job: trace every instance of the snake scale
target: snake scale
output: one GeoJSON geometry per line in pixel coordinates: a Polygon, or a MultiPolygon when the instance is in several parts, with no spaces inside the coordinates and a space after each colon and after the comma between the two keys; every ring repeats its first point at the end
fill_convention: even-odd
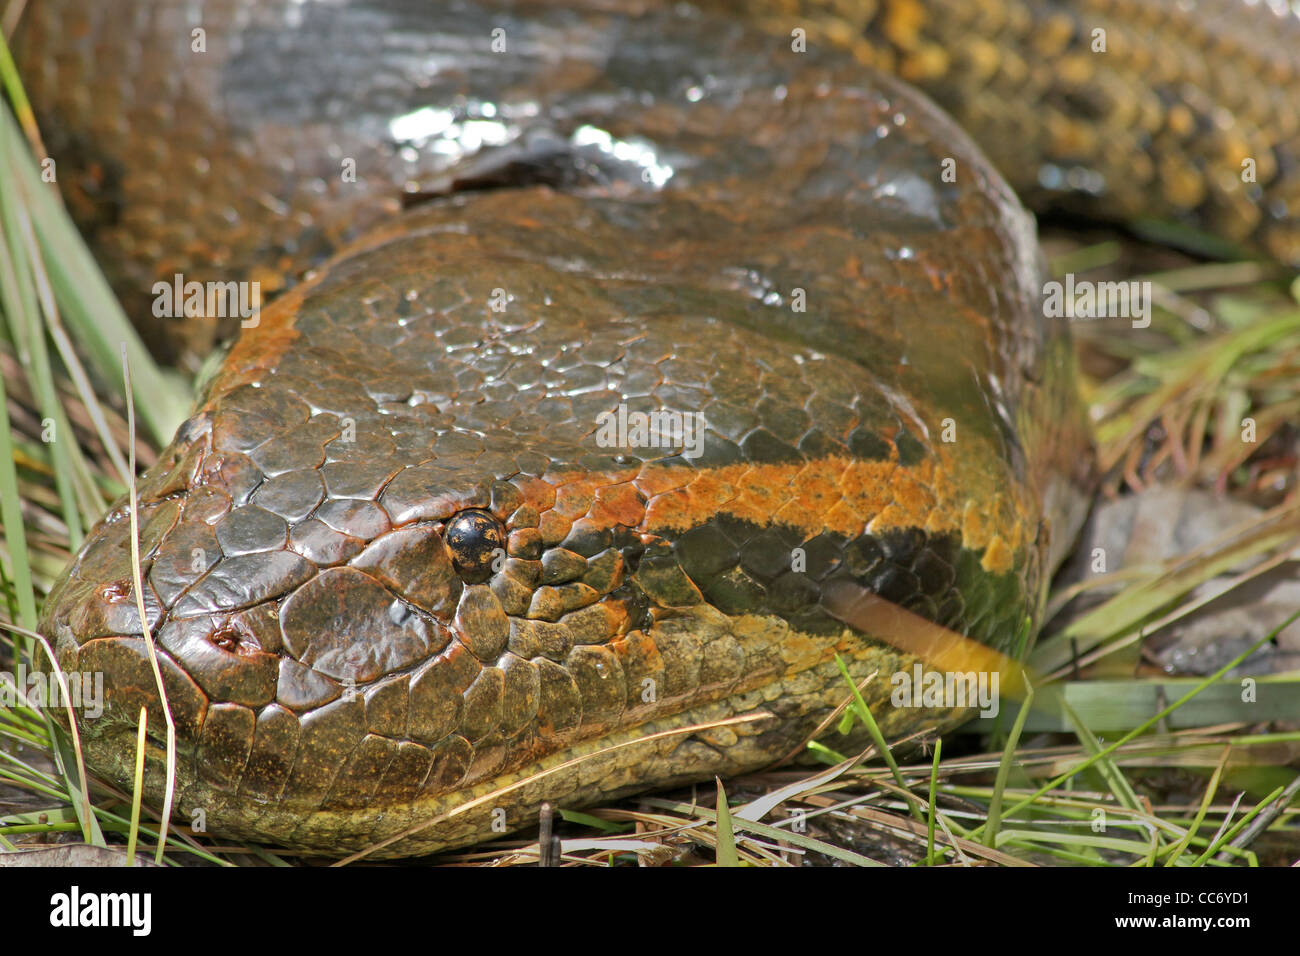
{"type": "MultiPolygon", "coordinates": [[[[716,4],[229,0],[29,0],[14,43],[68,202],[131,311],[147,326],[152,284],[173,277],[288,285],[236,342],[170,446],[139,482],[144,604],[178,734],[177,809],[219,833],[337,856],[379,845],[378,857],[443,850],[531,824],[543,800],[573,808],[642,789],[759,769],[797,750],[846,696],[841,657],[888,738],[953,726],[968,711],[891,706],[888,679],[918,659],[830,612],[825,595],[847,584],[1004,653],[1016,653],[1039,620],[1047,578],[1080,523],[1091,464],[1065,327],[1042,309],[1043,265],[1027,203],[1121,220],[1147,214],[1203,227],[1288,264],[1300,263],[1300,20],[1265,3],[1006,0],[716,4]]],[[[91,766],[129,786],[139,708],[150,708],[146,796],[162,801],[162,719],[133,590],[126,502],[116,504],[48,596],[41,621],[63,669],[106,674],[106,713],[81,725],[91,766]]],[[[229,323],[156,321],[179,361],[207,352],[229,323]]]]}

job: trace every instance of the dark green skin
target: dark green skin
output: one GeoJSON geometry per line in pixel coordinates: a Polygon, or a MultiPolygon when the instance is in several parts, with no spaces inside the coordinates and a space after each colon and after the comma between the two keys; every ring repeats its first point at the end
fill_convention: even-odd
{"type": "MultiPolygon", "coordinates": [[[[453,5],[443,12],[389,0],[289,15],[296,5],[249,3],[241,20],[213,4],[205,55],[192,54],[181,7],[91,6],[92,28],[78,40],[78,4],[34,4],[20,39],[36,102],[64,119],[65,141],[108,150],[91,187],[126,210],[153,197],[162,219],[100,216],[101,237],[130,235],[117,275],[129,288],[165,250],[209,262],[185,278],[246,276],[258,261],[306,261],[378,222],[244,332],[184,428],[139,485],[146,609],[178,733],[177,806],[217,832],[338,855],[379,845],[380,856],[442,850],[531,823],[543,799],[574,807],[644,788],[756,769],[795,751],[847,695],[834,656],[846,661],[890,737],[951,726],[964,712],[891,707],[888,676],[916,663],[889,638],[850,627],[823,600],[831,585],[859,588],[1005,653],[1036,625],[1047,575],[1077,527],[1090,464],[1063,326],[1044,317],[1034,223],[977,148],[926,99],[822,46],[797,54],[788,40],[683,7],[629,16],[535,6],[453,5]],[[620,407],[702,413],[709,427],[698,459],[660,448],[601,446],[597,422],[620,407]],[[100,86],[70,96],[32,61],[75,71],[106,55],[124,72],[122,104],[100,86]],[[428,121],[427,106],[460,123],[421,142],[407,165],[388,135],[428,121]],[[399,215],[396,179],[434,196],[399,215]],[[503,116],[504,148],[469,148],[503,116]],[[337,181],[342,159],[357,158],[357,183],[337,181]],[[188,79],[161,94],[180,61],[188,79]],[[507,51],[489,48],[499,26],[507,51]]],[[[150,740],[160,741],[161,711],[131,590],[129,525],[121,502],[93,534],[46,602],[42,624],[64,669],[106,673],[106,715],[80,722],[91,766],[123,785],[130,781],[138,709],[150,707],[150,740]]],[[[165,775],[155,746],[144,777],[149,798],[159,801],[165,775]]]]}

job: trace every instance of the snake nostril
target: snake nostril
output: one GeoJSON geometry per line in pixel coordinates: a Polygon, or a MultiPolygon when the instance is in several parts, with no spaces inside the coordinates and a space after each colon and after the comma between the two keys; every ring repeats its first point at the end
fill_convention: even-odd
{"type": "Polygon", "coordinates": [[[99,596],[105,602],[111,604],[118,604],[123,603],[129,599],[131,593],[129,584],[122,582],[113,582],[102,586],[99,590],[99,596]]]}
{"type": "Polygon", "coordinates": [[[238,653],[241,647],[243,639],[241,633],[234,625],[227,623],[219,626],[208,635],[209,642],[215,646],[231,653],[238,653]]]}
{"type": "Polygon", "coordinates": [[[444,539],[452,557],[456,570],[467,583],[477,583],[487,579],[493,571],[493,565],[498,556],[505,553],[505,531],[500,522],[489,512],[478,509],[470,509],[455,515],[448,523],[445,530],[444,539]]]}

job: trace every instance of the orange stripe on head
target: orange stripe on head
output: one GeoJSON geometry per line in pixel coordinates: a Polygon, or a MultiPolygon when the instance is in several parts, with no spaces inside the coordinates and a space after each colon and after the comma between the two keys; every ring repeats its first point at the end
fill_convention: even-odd
{"type": "MultiPolygon", "coordinates": [[[[1030,521],[1028,504],[998,491],[979,501],[959,492],[964,486],[943,456],[904,466],[895,461],[866,461],[832,456],[808,462],[758,464],[745,462],[705,468],[650,463],[634,469],[549,475],[535,485],[556,483],[554,509],[570,521],[586,517],[602,525],[623,527],[670,537],[701,526],[720,513],[761,526],[780,525],[813,537],[827,531],[849,539],[911,529],[958,536],[964,548],[983,553],[983,568],[992,574],[1009,572],[1036,537],[1036,521],[1030,521]]],[[[529,502],[543,512],[551,503],[534,488],[529,502]]]]}

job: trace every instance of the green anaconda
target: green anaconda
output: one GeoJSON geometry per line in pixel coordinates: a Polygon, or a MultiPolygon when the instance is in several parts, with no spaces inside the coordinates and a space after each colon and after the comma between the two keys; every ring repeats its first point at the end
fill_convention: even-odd
{"type": "MultiPolygon", "coordinates": [[[[128,305],[146,321],[157,281],[269,281],[314,267],[243,331],[175,440],[139,482],[143,600],[178,735],[177,810],[220,833],[338,855],[384,842],[380,856],[451,848],[532,823],[543,800],[575,808],[631,791],[758,769],[798,749],[847,695],[840,656],[890,738],[960,722],[968,710],[892,706],[889,680],[918,659],[831,612],[825,596],[849,586],[1008,654],[1038,623],[1047,578],[1079,524],[1090,464],[1065,327],[1045,314],[1035,226],[1004,177],[1031,202],[1119,218],[1148,214],[1203,225],[1288,263],[1300,262],[1300,19],[1262,4],[1019,0],[723,4],[230,0],[159,2],[29,0],[14,41],[67,198],[128,305]]],[[[47,599],[41,623],[64,670],[105,674],[106,712],[80,725],[92,767],[129,786],[139,708],[150,708],[146,794],[161,803],[163,724],[132,581],[127,504],[116,504],[47,599]]],[[[210,320],[164,320],[177,355],[202,353],[221,331],[210,320]]]]}

